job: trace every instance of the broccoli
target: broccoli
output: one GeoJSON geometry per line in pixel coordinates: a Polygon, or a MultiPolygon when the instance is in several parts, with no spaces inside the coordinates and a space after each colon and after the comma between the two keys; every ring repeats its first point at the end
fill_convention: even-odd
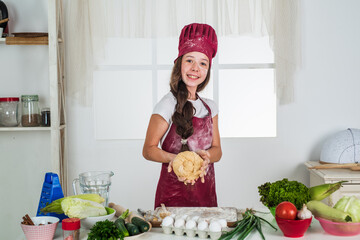
{"type": "Polygon", "coordinates": [[[295,181],[290,181],[286,178],[272,183],[267,182],[257,188],[260,196],[261,196],[260,200],[265,206],[269,207],[276,207],[280,203],[284,201],[292,202],[296,207],[299,211],[305,202],[305,205],[310,199],[309,189],[303,184],[299,182],[295,181]]]}

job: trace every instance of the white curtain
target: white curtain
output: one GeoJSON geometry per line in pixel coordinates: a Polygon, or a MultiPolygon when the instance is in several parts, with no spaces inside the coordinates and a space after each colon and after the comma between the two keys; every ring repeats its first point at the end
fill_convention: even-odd
{"type": "Polygon", "coordinates": [[[67,44],[66,59],[68,86],[67,93],[87,106],[91,102],[92,92],[92,73],[94,69],[94,59],[102,56],[105,40],[109,37],[141,38],[146,37],[177,37],[184,25],[193,22],[207,23],[214,27],[218,36],[239,35],[270,36],[270,45],[274,51],[275,61],[275,74],[277,94],[280,104],[284,104],[292,102],[294,98],[294,92],[293,88],[294,74],[300,64],[300,53],[299,0],[106,0],[102,1],[96,0],[66,0],[66,38],[67,44]]]}

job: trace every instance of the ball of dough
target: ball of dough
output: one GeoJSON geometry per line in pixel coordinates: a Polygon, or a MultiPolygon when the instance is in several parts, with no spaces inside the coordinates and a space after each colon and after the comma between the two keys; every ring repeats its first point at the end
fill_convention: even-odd
{"type": "Polygon", "coordinates": [[[175,158],[172,165],[175,173],[178,177],[182,177],[186,179],[187,180],[196,180],[199,178],[201,171],[201,167],[203,163],[203,159],[196,153],[191,151],[185,151],[180,153],[175,157],[175,158]]]}

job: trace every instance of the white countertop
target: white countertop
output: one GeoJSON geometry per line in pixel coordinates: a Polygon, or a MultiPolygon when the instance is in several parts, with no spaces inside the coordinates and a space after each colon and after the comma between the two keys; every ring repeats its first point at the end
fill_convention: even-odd
{"type": "MultiPolygon", "coordinates": [[[[309,228],[305,234],[303,238],[296,238],[297,239],[325,240],[341,240],[345,239],[347,240],[360,239],[360,235],[349,237],[334,236],[326,233],[322,228],[317,220],[313,218],[312,222],[309,228]]],[[[191,238],[186,236],[186,234],[182,236],[177,236],[174,234],[168,235],[163,233],[162,228],[152,228],[151,232],[146,233],[136,237],[124,238],[129,240],[136,239],[143,240],[141,239],[156,240],[202,240],[198,237],[191,238]]],[[[280,239],[278,240],[291,239],[295,239],[291,238],[284,237],[280,229],[276,231],[267,225],[268,224],[263,224],[263,231],[264,235],[267,240],[273,240],[280,239]]],[[[276,221],[271,214],[257,214],[268,220],[276,227],[277,227],[276,221]]],[[[261,238],[257,232],[253,231],[245,240],[260,240],[261,238]]],[[[61,227],[60,223],[54,237],[55,240],[63,240],[61,227]]],[[[80,240],[86,240],[89,230],[81,229],[80,232],[80,240]]]]}

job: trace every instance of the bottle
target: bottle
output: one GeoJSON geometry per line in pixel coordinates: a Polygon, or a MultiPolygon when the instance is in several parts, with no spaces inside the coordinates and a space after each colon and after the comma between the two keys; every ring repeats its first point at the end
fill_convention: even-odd
{"type": "Polygon", "coordinates": [[[48,127],[51,126],[50,115],[50,108],[42,108],[41,113],[41,125],[44,126],[48,127]]]}
{"type": "Polygon", "coordinates": [[[21,123],[23,127],[35,127],[40,125],[40,115],[38,103],[39,99],[38,95],[22,95],[21,98],[22,108],[22,112],[21,123]]]}
{"type": "Polygon", "coordinates": [[[19,125],[19,114],[18,116],[19,108],[19,98],[17,97],[7,97],[3,98],[0,98],[0,124],[1,126],[10,127],[15,127],[19,125]]]}
{"type": "Polygon", "coordinates": [[[80,219],[78,218],[67,218],[62,220],[63,238],[65,240],[79,240],[80,232],[80,219]]]}

